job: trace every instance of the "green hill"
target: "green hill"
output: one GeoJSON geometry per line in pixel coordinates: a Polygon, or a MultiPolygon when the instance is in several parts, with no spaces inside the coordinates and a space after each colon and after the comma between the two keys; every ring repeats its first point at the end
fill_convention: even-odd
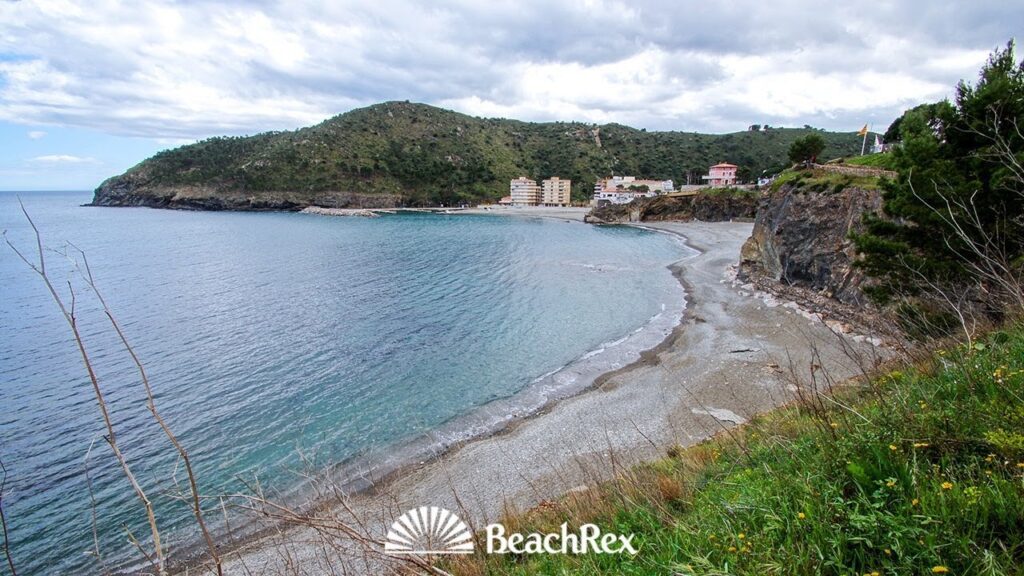
{"type": "MultiPolygon", "coordinates": [[[[574,199],[587,198],[596,180],[615,173],[686,182],[688,173],[695,184],[710,165],[724,160],[741,166],[741,173],[751,176],[783,167],[790,144],[813,129],[774,129],[717,135],[682,132],[650,132],[616,124],[532,123],[503,119],[482,119],[422,104],[388,102],[344,113],[315,126],[287,132],[270,132],[247,137],[218,137],[163,152],[104,182],[96,191],[95,205],[144,205],[187,208],[288,209],[313,204],[336,206],[455,203],[494,200],[508,193],[508,181],[523,174],[537,179],[555,175],[572,178],[574,199]]],[[[827,141],[826,158],[852,154],[859,150],[859,138],[853,133],[819,132],[827,141]]]]}

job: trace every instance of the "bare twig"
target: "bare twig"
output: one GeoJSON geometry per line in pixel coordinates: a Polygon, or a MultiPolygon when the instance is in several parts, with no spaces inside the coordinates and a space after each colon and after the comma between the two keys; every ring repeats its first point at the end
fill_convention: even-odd
{"type": "Polygon", "coordinates": [[[56,290],[46,270],[46,262],[40,232],[19,198],[19,204],[35,235],[38,257],[38,264],[31,261],[6,237],[6,230],[3,235],[6,243],[25,264],[41,278],[72,332],[94,391],[107,432],[105,439],[110,446],[133,490],[144,506],[153,540],[155,551],[154,567],[159,574],[165,573],[164,560],[160,537],[152,504],[131,470],[126,458],[120,450],[111,417],[94,368],[80,332],[74,310],[75,294],[71,291],[71,308],[69,309],[60,295],[56,290]]]}
{"type": "Polygon", "coordinates": [[[207,545],[208,550],[218,575],[223,574],[221,561],[214,542],[203,518],[197,483],[188,452],[174,434],[157,409],[153,392],[145,369],[134,349],[127,339],[123,331],[97,286],[84,251],[69,243],[80,255],[84,269],[83,274],[88,285],[93,291],[103,308],[105,314],[136,367],[145,390],[148,409],[164,433],[173,445],[185,466],[192,496],[192,510],[207,545]]]}
{"type": "Polygon", "coordinates": [[[2,478],[0,478],[0,526],[3,532],[3,541],[5,556],[9,567],[13,576],[17,576],[17,573],[10,548],[8,528],[5,515],[3,509],[3,497],[6,486],[7,474],[7,470],[3,463],[2,459],[0,459],[0,471],[2,471],[2,478]]]}

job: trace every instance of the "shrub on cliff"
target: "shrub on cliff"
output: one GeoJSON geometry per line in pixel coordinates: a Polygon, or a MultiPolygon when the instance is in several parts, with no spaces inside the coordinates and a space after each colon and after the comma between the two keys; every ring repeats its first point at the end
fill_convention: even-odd
{"type": "Polygon", "coordinates": [[[794,163],[805,162],[813,163],[825,148],[825,142],[823,138],[816,134],[808,134],[807,136],[800,138],[793,142],[789,150],[788,154],[790,161],[794,163]]]}
{"type": "Polygon", "coordinates": [[[908,110],[898,123],[903,145],[894,151],[892,160],[900,177],[884,184],[884,208],[887,218],[867,217],[868,232],[855,238],[865,270],[882,281],[870,294],[883,303],[900,296],[937,303],[952,311],[967,332],[972,312],[993,318],[1024,311],[1024,296],[1021,291],[1024,256],[1024,63],[1016,64],[1012,42],[1003,50],[996,50],[982,69],[977,84],[959,83],[954,103],[945,101],[908,110]]]}

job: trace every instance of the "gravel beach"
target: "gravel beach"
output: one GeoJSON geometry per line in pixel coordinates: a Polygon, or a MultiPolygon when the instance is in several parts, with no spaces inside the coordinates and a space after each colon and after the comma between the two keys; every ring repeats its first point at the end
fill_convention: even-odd
{"type": "MultiPolygon", "coordinates": [[[[823,323],[735,284],[730,275],[744,241],[751,235],[751,223],[658,222],[643,226],[680,235],[698,252],[671,267],[687,291],[687,309],[681,322],[667,340],[633,364],[600,377],[591,390],[558,402],[541,413],[515,423],[497,435],[470,441],[436,459],[405,470],[389,479],[380,490],[350,497],[344,513],[380,539],[393,517],[414,506],[440,506],[457,512],[476,529],[499,519],[505,510],[523,510],[585,485],[609,478],[615,469],[662,456],[670,445],[691,445],[793,399],[785,373],[791,362],[806,374],[812,361],[811,349],[816,346],[821,356],[816,360],[837,379],[854,376],[860,369],[847,352],[852,349],[870,357],[875,351],[868,345],[835,335],[823,323]]],[[[253,541],[228,556],[227,573],[244,573],[241,564],[255,573],[278,572],[291,562],[326,566],[323,553],[308,529],[289,529],[253,541]]],[[[582,219],[583,209],[498,210],[491,213],[582,219]]]]}

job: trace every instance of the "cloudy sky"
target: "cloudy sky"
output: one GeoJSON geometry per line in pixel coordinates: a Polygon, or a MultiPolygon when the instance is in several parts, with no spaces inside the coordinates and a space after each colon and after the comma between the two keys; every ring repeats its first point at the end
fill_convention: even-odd
{"type": "Polygon", "coordinates": [[[629,0],[432,0],[428,1],[172,0],[0,0],[0,190],[89,189],[159,150],[210,136],[298,128],[351,109],[390,99],[423,102],[474,115],[548,121],[618,122],[650,130],[739,131],[754,123],[854,131],[867,122],[881,132],[904,108],[950,95],[958,79],[973,80],[989,52],[1021,31],[1024,3],[1001,0],[886,2],[629,0]]]}

